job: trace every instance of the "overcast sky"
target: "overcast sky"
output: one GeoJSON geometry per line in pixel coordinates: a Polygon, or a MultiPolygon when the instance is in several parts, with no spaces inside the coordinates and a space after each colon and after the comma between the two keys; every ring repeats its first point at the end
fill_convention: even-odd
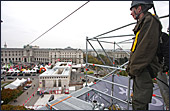
{"type": "MultiPolygon", "coordinates": [[[[43,36],[30,45],[36,46],[40,46],[40,48],[65,48],[69,46],[73,48],[77,48],[86,49],[86,37],[92,38],[98,35],[130,23],[135,22],[135,21],[130,14],[131,13],[129,9],[131,5],[131,1],[91,1],[83,7],[61,23],[54,28],[43,36]]],[[[1,24],[1,47],[4,47],[5,41],[8,48],[23,48],[23,46],[30,43],[46,31],[57,23],[76,9],[87,2],[85,1],[1,1],[1,20],[3,21],[1,24]]],[[[169,1],[154,1],[155,6],[158,16],[169,15],[169,1]]],[[[134,27],[134,25],[122,29],[103,36],[111,36],[120,35],[133,34],[132,30],[134,27]]],[[[133,38],[131,37],[122,37],[124,38],[104,39],[102,41],[117,42],[133,38]]],[[[163,27],[163,31],[167,32],[167,29],[169,25],[169,18],[165,18],[161,20],[163,27]]],[[[114,45],[110,44],[102,43],[103,47],[112,49],[114,45]]],[[[120,43],[120,46],[126,49],[130,49],[131,44],[125,45],[120,43]]],[[[100,48],[97,42],[92,42],[95,48],[100,48]]],[[[153,13],[153,9],[149,11],[153,13]]]]}

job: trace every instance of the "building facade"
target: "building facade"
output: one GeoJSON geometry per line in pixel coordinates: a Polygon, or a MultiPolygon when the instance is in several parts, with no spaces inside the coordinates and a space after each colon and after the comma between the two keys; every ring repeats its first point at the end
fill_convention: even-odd
{"type": "Polygon", "coordinates": [[[66,88],[64,87],[69,87],[70,77],[72,69],[72,62],[57,62],[53,68],[51,69],[49,69],[43,73],[39,76],[39,87],[42,88],[42,87],[47,88],[59,87],[66,88]]]}
{"type": "MultiPolygon", "coordinates": [[[[108,55],[108,56],[113,57],[116,59],[124,58],[125,57],[129,59],[130,55],[129,56],[130,52],[130,50],[126,50],[126,52],[123,50],[105,50],[108,55]],[[128,52],[129,54],[127,54],[128,52]]],[[[95,57],[97,57],[97,55],[95,51],[91,50],[87,52],[89,53],[89,54],[95,57]]],[[[104,51],[102,50],[97,50],[97,53],[100,54],[105,55],[104,51]]]]}
{"type": "Polygon", "coordinates": [[[68,62],[72,62],[76,64],[83,64],[83,51],[80,49],[75,49],[68,47],[64,49],[56,49],[44,48],[40,48],[37,46],[31,46],[27,45],[22,48],[7,48],[7,46],[4,46],[4,48],[1,48],[1,63],[16,63],[20,62],[29,63],[50,63],[54,64],[58,61],[68,62]]]}
{"type": "Polygon", "coordinates": [[[49,59],[50,63],[54,64],[58,61],[67,62],[72,62],[78,64],[83,64],[83,51],[79,49],[75,49],[68,47],[62,50],[60,49],[53,49],[49,51],[49,59]]]}

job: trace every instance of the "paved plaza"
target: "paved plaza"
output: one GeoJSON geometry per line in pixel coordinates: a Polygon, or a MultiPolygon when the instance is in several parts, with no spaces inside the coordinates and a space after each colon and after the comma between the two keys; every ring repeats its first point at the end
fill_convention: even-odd
{"type": "MultiPolygon", "coordinates": [[[[23,104],[26,108],[35,109],[36,109],[46,105],[51,95],[54,95],[54,100],[55,100],[60,97],[66,95],[64,94],[44,94],[44,97],[41,97],[41,96],[37,94],[37,90],[39,86],[39,81],[38,76],[33,76],[35,77],[30,77],[32,81],[32,87],[31,87],[24,91],[24,93],[17,98],[17,102],[11,101],[9,104],[17,106],[18,105],[22,106],[23,104]]],[[[82,73],[72,73],[71,77],[70,80],[71,78],[71,83],[78,82],[82,81],[82,79],[85,79],[85,75],[82,73]]],[[[74,91],[70,86],[70,90],[69,92],[71,93],[78,89],[82,87],[82,86],[77,85],[74,87],[74,91]]],[[[89,81],[93,81],[93,79],[92,78],[87,78],[91,80],[89,81]]],[[[16,78],[18,77],[13,77],[16,78]]],[[[23,78],[25,78],[24,76],[23,78]]]]}
{"type": "Polygon", "coordinates": [[[32,87],[28,88],[25,92],[16,99],[17,101],[18,102],[11,101],[9,104],[17,106],[15,105],[26,105],[26,104],[30,105],[34,105],[34,104],[37,100],[39,97],[39,95],[37,95],[36,91],[37,93],[38,84],[39,80],[38,82],[38,77],[35,77],[32,81],[32,87]]]}

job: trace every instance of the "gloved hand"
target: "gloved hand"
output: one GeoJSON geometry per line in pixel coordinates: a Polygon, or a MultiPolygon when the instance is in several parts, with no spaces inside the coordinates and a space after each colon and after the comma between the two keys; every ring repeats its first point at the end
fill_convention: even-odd
{"type": "Polygon", "coordinates": [[[136,76],[134,76],[130,74],[127,74],[131,77],[129,78],[132,79],[136,76]]]}
{"type": "Polygon", "coordinates": [[[129,66],[128,68],[127,66],[126,71],[130,77],[130,79],[134,78],[135,77],[131,74],[130,73],[129,69],[130,70],[129,66]]]}
{"type": "Polygon", "coordinates": [[[128,74],[130,69],[130,68],[127,66],[126,71],[128,74]]]}

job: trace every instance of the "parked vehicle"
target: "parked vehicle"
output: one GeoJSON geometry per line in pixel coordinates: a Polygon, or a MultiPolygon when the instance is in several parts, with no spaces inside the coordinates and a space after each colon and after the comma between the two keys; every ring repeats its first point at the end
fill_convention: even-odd
{"type": "Polygon", "coordinates": [[[31,76],[31,74],[25,74],[25,76],[31,76]]]}
{"type": "Polygon", "coordinates": [[[28,84],[24,87],[29,88],[33,85],[32,84],[28,84]]]}
{"type": "Polygon", "coordinates": [[[27,90],[29,88],[25,87],[24,86],[23,90],[27,90]]]}
{"type": "Polygon", "coordinates": [[[84,68],[81,68],[81,72],[84,72],[84,68]]]}
{"type": "Polygon", "coordinates": [[[86,82],[86,80],[84,79],[82,79],[82,82],[86,82]]]}
{"type": "Polygon", "coordinates": [[[44,96],[44,94],[42,94],[41,97],[42,99],[44,96]]]}
{"type": "Polygon", "coordinates": [[[1,79],[4,79],[4,77],[1,77],[1,79]]]}
{"type": "Polygon", "coordinates": [[[65,94],[69,94],[69,89],[65,89],[65,94]]]}
{"type": "Polygon", "coordinates": [[[54,95],[51,95],[48,101],[49,102],[53,100],[54,100],[54,95]]]}
{"type": "Polygon", "coordinates": [[[99,79],[95,79],[94,82],[97,82],[98,80],[99,79]]]}
{"type": "Polygon", "coordinates": [[[18,76],[23,76],[23,74],[19,74],[18,76]]]}
{"type": "Polygon", "coordinates": [[[11,76],[11,74],[7,74],[6,76],[11,76]]]}
{"type": "Polygon", "coordinates": [[[32,76],[36,76],[36,74],[32,74],[32,76]]]}
{"type": "Polygon", "coordinates": [[[17,74],[15,73],[10,76],[17,76],[17,74]]]}
{"type": "Polygon", "coordinates": [[[15,79],[12,77],[7,77],[7,79],[15,79]]]}
{"type": "Polygon", "coordinates": [[[17,102],[16,98],[14,101],[15,102],[17,102]]]}

